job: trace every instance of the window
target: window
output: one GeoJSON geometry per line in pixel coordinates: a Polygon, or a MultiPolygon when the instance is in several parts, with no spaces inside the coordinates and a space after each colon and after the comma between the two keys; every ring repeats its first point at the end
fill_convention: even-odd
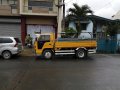
{"type": "Polygon", "coordinates": [[[32,6],[43,7],[47,7],[52,8],[53,6],[53,2],[51,1],[37,1],[29,0],[28,5],[28,6],[32,6]]]}
{"type": "Polygon", "coordinates": [[[87,26],[87,23],[81,23],[81,30],[86,30],[87,26]]]}
{"type": "Polygon", "coordinates": [[[9,0],[9,4],[17,4],[17,0],[9,0]]]}
{"type": "Polygon", "coordinates": [[[9,5],[15,4],[13,5],[17,4],[17,1],[19,0],[0,0],[0,4],[3,5],[8,5],[11,4],[9,5]]]}
{"type": "Polygon", "coordinates": [[[11,13],[13,14],[17,14],[18,13],[17,9],[12,9],[11,13]]]}
{"type": "Polygon", "coordinates": [[[2,5],[7,5],[8,4],[8,0],[2,0],[2,5]]]}
{"type": "Polygon", "coordinates": [[[38,40],[39,41],[50,41],[50,35],[41,35],[38,40]]]}
{"type": "Polygon", "coordinates": [[[12,43],[13,41],[9,38],[2,38],[2,43],[12,43]]]}
{"type": "Polygon", "coordinates": [[[30,6],[27,8],[30,10],[32,10],[32,7],[30,6]]]}
{"type": "Polygon", "coordinates": [[[12,10],[13,9],[16,9],[18,7],[15,5],[11,5],[12,10]]]}

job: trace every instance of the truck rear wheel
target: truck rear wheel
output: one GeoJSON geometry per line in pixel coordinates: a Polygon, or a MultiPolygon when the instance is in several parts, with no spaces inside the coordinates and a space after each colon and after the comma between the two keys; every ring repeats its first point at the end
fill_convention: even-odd
{"type": "Polygon", "coordinates": [[[87,57],[87,51],[83,49],[80,49],[76,51],[76,56],[77,58],[82,59],[86,57],[87,57]]]}
{"type": "Polygon", "coordinates": [[[49,59],[53,58],[53,52],[50,50],[44,50],[43,55],[43,56],[45,59],[49,59]]]}

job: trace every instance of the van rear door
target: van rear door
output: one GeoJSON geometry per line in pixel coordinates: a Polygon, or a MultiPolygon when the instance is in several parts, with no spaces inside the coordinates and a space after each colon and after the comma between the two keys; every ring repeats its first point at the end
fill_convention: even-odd
{"type": "Polygon", "coordinates": [[[14,38],[16,42],[18,49],[21,51],[23,48],[22,44],[19,38],[14,38]]]}

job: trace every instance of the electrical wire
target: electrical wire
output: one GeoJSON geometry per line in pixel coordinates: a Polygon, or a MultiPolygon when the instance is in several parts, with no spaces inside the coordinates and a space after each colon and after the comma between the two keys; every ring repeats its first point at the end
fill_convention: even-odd
{"type": "Polygon", "coordinates": [[[74,0],[69,0],[69,1],[64,4],[67,5],[74,0]]]}
{"type": "MultiPolygon", "coordinates": [[[[112,0],[106,4],[101,8],[98,9],[94,11],[95,13],[109,6],[114,0],[112,0]]],[[[64,4],[66,5],[66,6],[74,0],[70,0],[64,4]]],[[[76,2],[78,1],[76,0],[75,0],[76,2]]]]}
{"type": "Polygon", "coordinates": [[[101,8],[95,11],[96,12],[97,12],[107,7],[109,6],[107,5],[109,5],[114,1],[112,0],[106,4],[101,8]]]}

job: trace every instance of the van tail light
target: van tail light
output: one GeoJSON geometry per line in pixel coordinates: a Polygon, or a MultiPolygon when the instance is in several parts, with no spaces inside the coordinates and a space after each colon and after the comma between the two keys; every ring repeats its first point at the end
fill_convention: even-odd
{"type": "Polygon", "coordinates": [[[13,46],[16,47],[17,47],[18,43],[17,43],[13,46]]]}

